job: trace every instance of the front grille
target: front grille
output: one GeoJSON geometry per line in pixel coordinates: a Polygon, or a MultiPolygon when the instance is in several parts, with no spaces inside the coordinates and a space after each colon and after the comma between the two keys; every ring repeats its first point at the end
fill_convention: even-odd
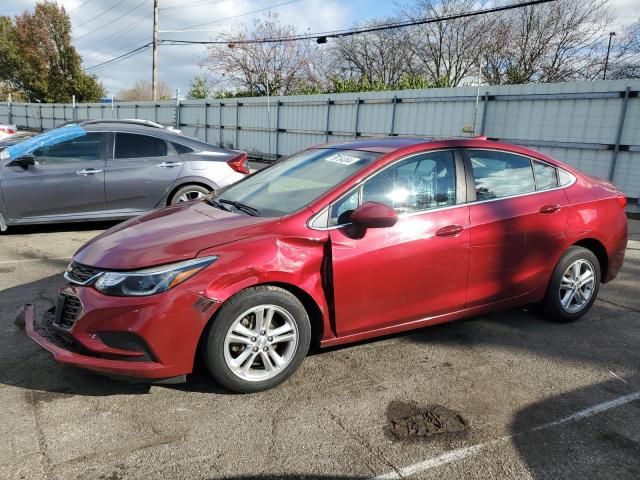
{"type": "Polygon", "coordinates": [[[71,262],[67,269],[66,274],[67,279],[71,281],[76,283],[83,284],[93,277],[101,272],[100,270],[95,268],[83,265],[76,262],[71,262]]]}
{"type": "Polygon", "coordinates": [[[56,311],[55,323],[60,327],[64,329],[71,329],[82,312],[82,305],[78,297],[72,295],[61,293],[59,296],[56,311]]]}

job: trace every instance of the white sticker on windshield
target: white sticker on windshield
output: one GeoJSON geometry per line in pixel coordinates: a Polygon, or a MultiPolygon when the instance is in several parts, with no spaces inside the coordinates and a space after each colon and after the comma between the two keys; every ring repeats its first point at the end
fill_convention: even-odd
{"type": "Polygon", "coordinates": [[[360,160],[360,158],[355,157],[343,154],[337,154],[330,156],[325,159],[327,161],[344,165],[350,165],[360,160]]]}

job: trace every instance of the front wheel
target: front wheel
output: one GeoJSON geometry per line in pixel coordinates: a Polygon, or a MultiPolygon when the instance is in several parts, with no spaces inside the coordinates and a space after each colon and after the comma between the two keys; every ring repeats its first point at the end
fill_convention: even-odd
{"type": "Polygon", "coordinates": [[[222,306],[210,325],[205,337],[204,362],[209,372],[219,383],[233,391],[248,393],[269,389],[281,383],[295,372],[308,352],[311,336],[311,328],[308,315],[304,307],[296,297],[285,289],[273,286],[250,287],[230,299],[222,306]]]}
{"type": "Polygon", "coordinates": [[[595,300],[599,289],[601,276],[599,260],[589,249],[577,246],[572,246],[565,253],[554,270],[543,304],[544,312],[550,319],[560,322],[568,322],[575,321],[589,311],[595,300]]]}

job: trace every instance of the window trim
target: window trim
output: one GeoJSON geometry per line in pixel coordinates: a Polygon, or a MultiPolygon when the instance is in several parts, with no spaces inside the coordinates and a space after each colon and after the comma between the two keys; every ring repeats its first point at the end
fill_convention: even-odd
{"type": "Polygon", "coordinates": [[[467,189],[468,197],[468,204],[471,206],[486,203],[500,201],[508,199],[549,192],[561,189],[568,188],[576,183],[577,179],[575,175],[568,171],[550,163],[538,158],[523,154],[506,150],[487,148],[462,147],[461,150],[464,157],[465,167],[465,171],[467,175],[467,185],[473,185],[472,189],[467,189]],[[537,183],[534,191],[496,198],[483,200],[476,200],[475,179],[471,162],[469,151],[485,151],[511,154],[527,158],[530,162],[535,183],[535,174],[533,167],[533,160],[555,168],[557,172],[558,186],[554,188],[541,190],[537,190],[537,183]],[[566,185],[560,185],[560,170],[570,176],[571,180],[566,185]]]}
{"type": "Polygon", "coordinates": [[[431,212],[461,207],[468,204],[466,173],[467,168],[460,148],[456,147],[447,147],[449,148],[432,149],[415,152],[399,158],[371,173],[360,181],[347,191],[334,200],[325,205],[319,212],[311,216],[306,222],[306,226],[312,230],[325,231],[340,229],[352,225],[349,223],[330,226],[328,224],[329,218],[328,213],[332,206],[352,194],[356,189],[360,189],[359,198],[359,206],[362,199],[362,187],[369,179],[385,170],[413,157],[426,154],[446,151],[450,151],[453,155],[456,184],[456,203],[453,205],[449,205],[423,210],[398,214],[398,219],[402,218],[426,214],[431,212]],[[314,222],[323,215],[327,215],[327,226],[313,226],[314,222]]]}

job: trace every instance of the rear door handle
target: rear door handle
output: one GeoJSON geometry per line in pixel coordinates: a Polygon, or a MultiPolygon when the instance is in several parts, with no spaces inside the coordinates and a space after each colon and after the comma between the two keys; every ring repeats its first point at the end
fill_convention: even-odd
{"type": "Polygon", "coordinates": [[[443,227],[436,231],[436,236],[441,237],[451,237],[459,235],[464,229],[464,227],[460,225],[454,224],[455,225],[450,225],[443,227]]]}
{"type": "Polygon", "coordinates": [[[103,170],[99,169],[87,168],[89,169],[85,169],[77,171],[77,175],[87,176],[90,175],[94,175],[103,172],[103,170]]]}
{"type": "Polygon", "coordinates": [[[562,206],[555,204],[549,204],[551,205],[546,205],[540,208],[540,213],[547,214],[551,214],[556,212],[560,210],[562,206]]]}
{"type": "Polygon", "coordinates": [[[159,164],[156,164],[156,166],[163,168],[168,168],[181,166],[182,164],[182,162],[163,162],[159,164]]]}

